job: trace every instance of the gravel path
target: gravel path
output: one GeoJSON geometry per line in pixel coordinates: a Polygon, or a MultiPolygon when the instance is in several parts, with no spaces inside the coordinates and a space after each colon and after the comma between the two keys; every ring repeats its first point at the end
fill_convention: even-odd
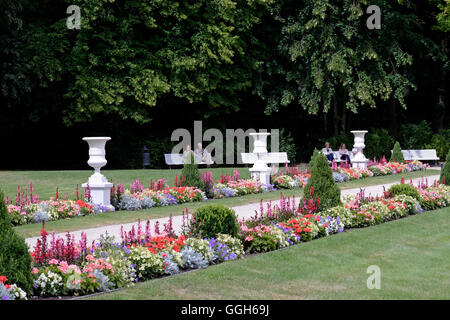
{"type": "MultiPolygon", "coordinates": [[[[75,240],[80,240],[82,231],[87,234],[88,243],[98,239],[98,238],[107,231],[109,235],[113,235],[120,239],[120,235],[121,225],[126,231],[131,230],[132,226],[137,224],[137,221],[131,223],[115,225],[110,225],[71,232],[75,235],[75,240]]],[[[248,218],[255,215],[255,210],[259,211],[260,203],[252,203],[244,205],[232,207],[235,211],[239,218],[248,218]]],[[[395,182],[380,185],[376,185],[365,187],[365,194],[375,196],[383,194],[383,185],[387,190],[391,185],[400,183],[400,180],[395,182]]],[[[182,216],[173,216],[172,222],[175,231],[180,231],[182,226],[182,216]]],[[[150,220],[151,228],[153,233],[155,222],[159,221],[161,231],[162,230],[162,226],[169,221],[169,217],[154,219],[150,220]]],[[[341,190],[341,196],[356,194],[360,192],[360,188],[355,188],[353,189],[349,189],[341,190]]],[[[36,242],[39,237],[26,238],[27,243],[32,249],[36,242]]],[[[433,183],[435,179],[439,179],[439,175],[435,175],[427,177],[429,183],[433,183]]],[[[416,184],[423,179],[422,178],[417,178],[412,180],[414,184],[416,184]]],[[[279,204],[279,200],[272,201],[272,205],[279,204]]],[[[58,236],[64,237],[65,233],[60,233],[55,236],[58,236]]],[[[267,200],[264,202],[264,207],[266,207],[267,200]]],[[[142,226],[145,227],[145,221],[143,221],[142,226]]],[[[297,197],[296,202],[297,204],[299,200],[297,197]]]]}

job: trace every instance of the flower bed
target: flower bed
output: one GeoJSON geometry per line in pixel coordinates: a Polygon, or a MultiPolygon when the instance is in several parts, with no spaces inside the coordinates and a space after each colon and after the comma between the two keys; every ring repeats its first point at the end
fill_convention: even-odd
{"type": "Polygon", "coordinates": [[[27,300],[27,296],[25,292],[15,284],[7,284],[7,277],[3,276],[0,275],[0,300],[27,300]]]}
{"type": "MultiPolygon", "coordinates": [[[[219,199],[274,191],[282,189],[304,188],[311,174],[296,167],[287,167],[283,170],[273,169],[271,175],[272,184],[266,185],[257,181],[240,179],[239,172],[235,171],[233,176],[222,174],[221,179],[214,182],[211,172],[204,172],[202,178],[207,188],[206,192],[194,187],[187,187],[179,186],[178,177],[175,187],[169,187],[164,179],[150,182],[150,187],[144,188],[141,182],[137,180],[126,190],[122,184],[115,185],[111,191],[111,202],[116,210],[141,210],[161,206],[165,206],[192,202],[205,201],[209,198],[219,199]]],[[[89,189],[85,197],[86,201],[81,200],[77,193],[78,200],[68,200],[59,198],[58,191],[55,197],[47,201],[39,201],[37,196],[33,194],[33,187],[31,183],[23,193],[19,190],[14,202],[6,201],[13,225],[20,225],[45,221],[51,221],[114,211],[110,208],[90,203],[89,189]]],[[[417,160],[404,164],[392,162],[374,164],[367,169],[339,167],[333,163],[333,177],[336,182],[341,182],[375,176],[424,170],[428,167],[417,160]]]]}
{"type": "MultiPolygon", "coordinates": [[[[365,227],[404,217],[413,214],[450,205],[450,187],[435,182],[432,186],[422,183],[415,187],[418,191],[418,199],[402,194],[392,197],[386,192],[384,197],[366,197],[363,192],[354,196],[347,196],[341,205],[321,212],[317,209],[320,205],[312,200],[313,189],[310,190],[310,199],[297,205],[294,198],[281,198],[279,205],[262,205],[254,217],[244,220],[239,220],[240,230],[238,238],[219,233],[216,238],[202,239],[189,236],[190,224],[184,219],[182,234],[177,235],[172,228],[171,220],[163,226],[165,231],[161,232],[157,222],[152,235],[149,220],[144,227],[140,223],[127,232],[122,230],[119,242],[107,235],[88,246],[85,234],[77,244],[68,232],[65,239],[55,239],[54,233],[49,238],[44,229],[32,253],[33,265],[31,271],[34,277],[34,295],[41,296],[82,295],[97,292],[106,292],[116,288],[129,286],[138,281],[179,273],[186,270],[204,268],[210,265],[241,258],[246,254],[260,253],[275,250],[341,232],[346,228],[365,227]]],[[[6,279],[0,277],[0,292],[7,299],[22,299],[26,297],[20,288],[4,285],[6,279]]]]}
{"type": "Polygon", "coordinates": [[[371,162],[367,169],[361,168],[349,168],[343,164],[344,165],[338,166],[334,162],[332,166],[333,172],[333,177],[335,181],[339,183],[347,181],[369,177],[385,175],[389,175],[424,170],[430,166],[419,161],[412,161],[404,164],[396,162],[385,162],[381,163],[371,162]]]}

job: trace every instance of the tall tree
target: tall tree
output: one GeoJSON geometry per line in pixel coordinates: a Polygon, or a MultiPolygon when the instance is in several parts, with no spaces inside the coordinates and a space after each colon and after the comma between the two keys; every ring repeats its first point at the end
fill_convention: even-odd
{"type": "Polygon", "coordinates": [[[378,100],[396,99],[401,106],[405,107],[404,99],[408,88],[415,87],[404,71],[411,65],[413,59],[405,44],[415,25],[414,17],[394,10],[389,1],[341,0],[305,0],[300,4],[295,5],[292,1],[279,1],[275,17],[281,24],[281,35],[278,45],[278,58],[267,64],[267,76],[259,84],[259,94],[267,103],[266,113],[276,111],[281,106],[297,104],[312,114],[316,114],[320,111],[327,112],[334,104],[338,115],[338,106],[350,110],[355,114],[361,106],[376,107],[378,100]],[[382,26],[380,30],[369,30],[365,23],[368,17],[365,13],[369,4],[375,4],[382,8],[382,26]],[[278,75],[275,81],[270,81],[272,73],[278,75]]]}
{"type": "Polygon", "coordinates": [[[154,0],[150,1],[134,0],[71,0],[69,4],[78,5],[81,10],[81,30],[67,30],[65,18],[50,25],[39,26],[33,45],[36,53],[34,69],[44,83],[64,79],[66,87],[63,115],[66,122],[83,121],[98,113],[117,113],[124,119],[130,118],[138,122],[149,121],[149,108],[168,95],[190,102],[205,102],[209,107],[205,114],[238,110],[241,91],[249,87],[253,70],[259,68],[260,58],[249,49],[256,40],[252,34],[252,27],[260,22],[260,18],[272,0],[244,1],[220,0],[216,1],[204,0],[172,1],[154,0]]]}

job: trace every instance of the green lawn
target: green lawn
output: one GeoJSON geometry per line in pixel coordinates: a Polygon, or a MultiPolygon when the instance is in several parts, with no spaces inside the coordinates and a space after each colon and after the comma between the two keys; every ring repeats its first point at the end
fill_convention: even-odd
{"type": "MultiPolygon", "coordinates": [[[[89,176],[93,174],[93,170],[84,170],[80,171],[72,170],[70,171],[0,171],[0,188],[6,196],[12,197],[16,196],[18,184],[24,189],[32,180],[35,191],[43,201],[55,196],[56,188],[58,188],[61,197],[67,195],[69,199],[75,198],[76,188],[78,184],[81,192],[82,192],[81,184],[87,182],[89,176]]],[[[138,170],[102,170],[102,173],[111,181],[115,183],[123,183],[127,189],[135,179],[139,179],[145,186],[149,186],[150,180],[167,179],[167,183],[172,186],[177,173],[180,177],[181,171],[181,167],[176,169],[168,169],[160,170],[150,169],[146,170],[142,169],[138,170]]],[[[214,168],[208,169],[202,168],[201,171],[212,171],[215,180],[220,179],[221,173],[233,174],[233,168],[214,168]]],[[[249,178],[250,174],[248,168],[238,168],[242,178],[249,178]]]]}
{"type": "MultiPolygon", "coordinates": [[[[57,187],[62,198],[65,195],[71,199],[75,198],[75,191],[78,184],[81,192],[81,184],[86,182],[88,178],[93,172],[88,170],[78,171],[73,170],[71,171],[0,171],[0,189],[8,196],[13,199],[16,194],[18,185],[23,189],[32,181],[34,186],[35,194],[39,195],[40,199],[45,200],[55,195],[57,187]]],[[[126,188],[136,179],[140,179],[144,186],[148,186],[151,179],[155,180],[160,178],[167,179],[168,184],[172,186],[175,178],[176,174],[181,175],[181,169],[149,170],[142,170],[103,170],[102,173],[111,181],[118,183],[124,183],[126,188]]],[[[375,177],[352,181],[340,184],[340,188],[349,188],[362,187],[370,185],[386,183],[398,180],[402,177],[406,179],[438,174],[438,171],[432,170],[405,174],[375,177]]],[[[210,169],[202,168],[201,171],[212,171],[215,180],[219,179],[222,173],[233,174],[233,168],[214,168],[210,169]]],[[[236,168],[240,173],[242,178],[249,178],[250,174],[248,168],[236,168]]]]}
{"type": "MultiPolygon", "coordinates": [[[[64,232],[68,230],[72,231],[102,226],[132,222],[140,218],[142,220],[158,218],[167,216],[171,214],[176,215],[181,214],[185,207],[189,208],[192,211],[206,203],[203,202],[185,204],[165,207],[157,207],[145,210],[137,211],[121,211],[93,216],[79,217],[73,219],[65,220],[51,221],[46,223],[47,230],[55,230],[55,232],[64,232]]],[[[219,203],[230,207],[254,202],[258,202],[262,199],[267,200],[274,200],[279,199],[281,193],[287,196],[299,196],[303,193],[301,189],[285,190],[267,193],[225,199],[211,200],[210,203],[219,203]]],[[[403,177],[407,179],[438,174],[438,171],[430,170],[423,172],[417,172],[395,175],[369,178],[347,182],[338,185],[343,189],[361,187],[398,181],[403,177]]],[[[155,179],[169,173],[175,177],[176,170],[123,170],[119,171],[113,171],[117,177],[123,178],[117,181],[132,181],[137,174],[143,182],[151,179],[145,177],[146,172],[156,174],[150,178],[155,179]]],[[[41,172],[29,172],[17,176],[15,181],[19,182],[24,177],[34,177],[38,191],[42,180],[46,186],[51,185],[52,175],[40,176],[41,172]]],[[[39,235],[41,227],[40,224],[30,224],[16,227],[15,230],[25,237],[30,237],[39,235]]],[[[69,185],[69,180],[73,178],[68,173],[71,171],[64,171],[62,175],[55,179],[55,181],[60,181],[61,185],[69,185]],[[67,174],[69,178],[63,179],[67,174]]],[[[223,169],[213,169],[218,179],[223,169]]],[[[231,167],[227,172],[233,172],[231,167]]],[[[14,182],[14,176],[9,178],[14,182]]],[[[245,172],[241,169],[243,177],[245,172]]],[[[15,185],[12,181],[8,184],[15,185]]],[[[80,170],[74,172],[80,174],[80,170]]],[[[0,190],[4,185],[0,184],[0,190]]]]}
{"type": "Polygon", "coordinates": [[[192,272],[144,282],[123,290],[90,298],[91,299],[450,299],[450,276],[447,269],[450,264],[450,207],[367,228],[354,230],[290,247],[284,250],[253,256],[242,260],[229,262],[192,272]],[[369,290],[366,285],[368,275],[367,268],[372,265],[378,265],[381,270],[381,290],[369,290]]]}

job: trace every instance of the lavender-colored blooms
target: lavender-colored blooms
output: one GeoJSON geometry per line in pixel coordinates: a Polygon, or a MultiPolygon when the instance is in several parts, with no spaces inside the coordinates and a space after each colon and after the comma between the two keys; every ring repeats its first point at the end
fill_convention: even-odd
{"type": "Polygon", "coordinates": [[[36,223],[45,222],[47,222],[49,219],[49,217],[46,211],[39,209],[38,210],[34,215],[34,219],[36,223]]]}

